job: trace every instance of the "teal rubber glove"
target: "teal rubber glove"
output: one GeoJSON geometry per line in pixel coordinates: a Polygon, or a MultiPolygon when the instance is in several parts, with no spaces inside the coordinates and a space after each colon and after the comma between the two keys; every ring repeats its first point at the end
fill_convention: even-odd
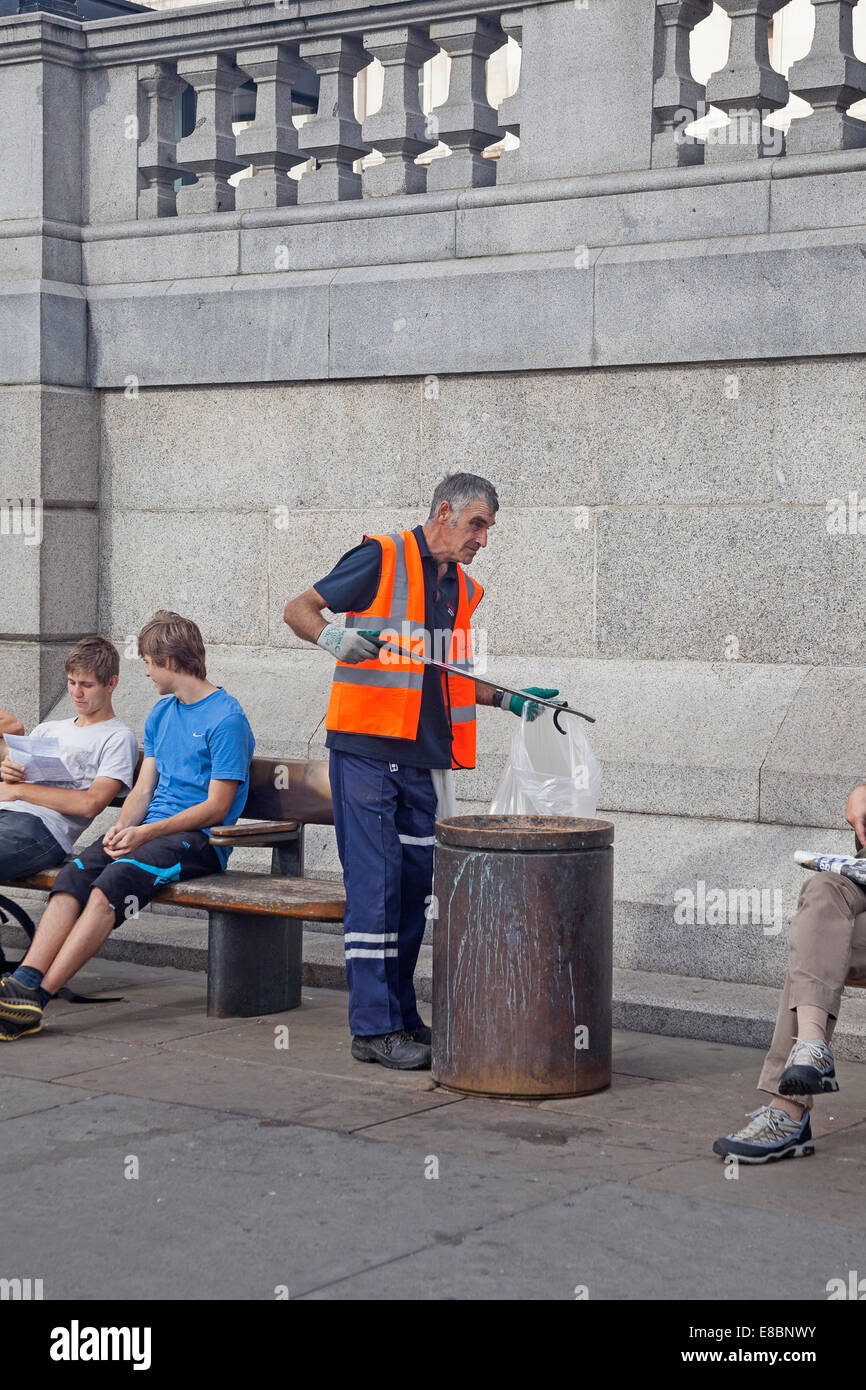
{"type": "MultiPolygon", "coordinates": [[[[512,695],[507,703],[510,711],[519,717],[522,713],[525,705],[527,721],[531,722],[535,720],[541,712],[542,707],[532,701],[518,695],[512,695]]],[[[524,690],[524,696],[535,696],[541,699],[554,699],[559,693],[557,689],[530,687],[524,690]]]]}

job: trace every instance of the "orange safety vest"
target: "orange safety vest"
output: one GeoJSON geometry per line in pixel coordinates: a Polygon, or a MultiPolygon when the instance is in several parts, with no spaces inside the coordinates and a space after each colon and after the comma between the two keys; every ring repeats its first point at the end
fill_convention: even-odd
{"type": "MultiPolygon", "coordinates": [[[[337,661],[326,718],[327,730],[415,740],[418,732],[424,665],[409,653],[413,651],[440,658],[438,652],[424,651],[425,601],[422,559],[416,537],[410,531],[364,537],[378,542],[383,552],[379,588],[370,606],[365,611],[346,613],[346,628],[377,629],[398,643],[401,651],[389,650],[368,661],[354,664],[337,661]]],[[[441,673],[443,691],[452,729],[452,768],[475,767],[476,730],[474,678],[441,673]]],[[[484,593],[482,586],[469,577],[458,563],[458,603],[447,661],[472,669],[471,618],[484,593]]]]}

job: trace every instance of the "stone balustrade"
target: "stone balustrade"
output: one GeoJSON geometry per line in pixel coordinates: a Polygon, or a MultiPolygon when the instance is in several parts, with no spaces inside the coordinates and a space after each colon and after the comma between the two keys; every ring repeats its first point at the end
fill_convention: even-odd
{"type": "Polygon", "coordinates": [[[409,0],[384,7],[372,0],[279,0],[223,0],[204,11],[196,7],[80,24],[58,4],[51,13],[29,11],[0,21],[0,80],[13,92],[12,66],[32,57],[72,68],[83,90],[85,222],[123,221],[490,188],[587,175],[733,164],[800,154],[842,153],[866,147],[866,122],[849,111],[866,97],[866,65],[853,52],[853,0],[813,0],[816,21],[811,50],[784,75],[770,64],[770,27],[786,0],[718,0],[731,22],[725,63],[703,83],[694,78],[689,55],[693,32],[714,10],[713,0],[616,0],[585,6],[570,0],[526,0],[520,9],[504,10],[485,0],[409,0]],[[519,88],[490,104],[488,61],[510,41],[521,49],[519,88]],[[447,95],[432,110],[419,97],[419,76],[443,52],[451,65],[447,95]],[[375,62],[383,78],[379,109],[356,110],[358,74],[375,62]],[[786,139],[772,119],[794,94],[811,103],[811,114],[793,119],[786,139]],[[254,120],[239,129],[235,103],[241,86],[255,105],[254,120]],[[696,132],[691,127],[711,108],[727,118],[721,126],[696,132]],[[129,158],[130,116],[137,136],[134,168],[129,158]],[[179,120],[181,99],[194,114],[184,127],[179,120]]]}
{"type": "MultiPolygon", "coordinates": [[[[137,64],[140,119],[138,218],[344,201],[369,196],[488,186],[496,182],[496,160],[483,155],[507,134],[486,96],[486,60],[509,41],[496,16],[462,12],[435,22],[343,32],[222,49],[137,64]],[[448,98],[432,116],[424,115],[419,100],[419,73],[441,50],[450,56],[451,70],[448,98]],[[359,122],[355,112],[355,77],[376,59],[384,67],[384,89],[381,107],[359,122]],[[318,85],[318,110],[300,129],[293,123],[293,85],[302,73],[318,85]],[[255,121],[234,134],[233,94],[249,78],[256,84],[255,121]],[[174,136],[180,92],[187,86],[195,91],[195,128],[178,138],[174,136]],[[418,157],[437,149],[440,138],[450,149],[434,162],[432,175],[418,157]],[[314,161],[299,181],[288,176],[293,165],[314,161]],[[358,164],[375,151],[380,158],[361,171],[358,164]],[[181,173],[196,177],[173,193],[181,173]],[[231,180],[241,170],[252,177],[231,180]]],[[[512,118],[508,130],[519,137],[519,122],[512,118]]],[[[519,34],[518,11],[512,18],[519,34]]]]}
{"type": "MultiPolygon", "coordinates": [[[[555,69],[563,64],[543,30],[546,11],[563,22],[563,4],[532,0],[523,9],[500,12],[455,4],[425,20],[414,4],[411,24],[379,26],[351,11],[335,28],[331,10],[327,33],[315,34],[315,20],[293,20],[260,22],[260,42],[137,64],[140,112],[138,217],[335,202],[359,198],[477,188],[526,181],[547,171],[551,149],[542,151],[546,115],[550,117],[547,145],[562,139],[555,69]],[[509,40],[519,43],[528,86],[505,98],[499,114],[487,99],[486,61],[509,40]],[[419,73],[441,49],[451,59],[447,100],[425,116],[419,101],[419,73]],[[375,60],[385,69],[380,109],[358,116],[355,110],[355,77],[375,60]],[[318,111],[299,131],[293,122],[293,85],[302,73],[319,86],[318,111]],[[232,93],[249,78],[256,86],[256,114],[253,126],[233,134],[232,93]],[[174,139],[175,110],[184,85],[195,90],[197,115],[193,131],[174,139]],[[501,152],[499,160],[485,156],[507,133],[520,139],[523,116],[529,116],[529,150],[501,152]],[[552,78],[546,105],[536,84],[545,68],[552,78]],[[298,182],[289,170],[309,160],[314,163],[298,182]],[[196,177],[173,196],[179,172],[196,177]],[[449,148],[444,157],[429,158],[441,140],[449,148]],[[242,169],[252,177],[231,180],[242,169]]],[[[732,22],[726,64],[702,84],[693,77],[690,58],[691,31],[713,11],[713,0],[656,0],[651,50],[652,105],[643,115],[648,136],[645,167],[660,168],[739,162],[781,155],[854,149],[866,146],[866,122],[848,114],[848,108],[866,96],[866,65],[853,54],[852,0],[815,0],[816,26],[811,53],[794,65],[789,80],[770,65],[769,25],[787,0],[718,0],[732,22]],[[813,114],[793,120],[787,142],[766,120],[787,103],[791,92],[811,102],[813,114]],[[728,120],[701,137],[689,129],[712,106],[728,120]]],[[[575,83],[567,93],[573,122],[598,118],[617,123],[616,101],[601,106],[592,85],[575,83]]],[[[581,7],[575,6],[562,37],[580,41],[581,7]]],[[[556,172],[582,173],[579,163],[567,170],[567,149],[561,149],[556,172]]],[[[163,53],[165,16],[150,25],[163,53]]],[[[640,32],[632,26],[633,60],[640,55],[640,32]]],[[[564,74],[581,69],[573,53],[564,65],[564,74]]],[[[214,36],[224,42],[225,28],[214,23],[214,36]]],[[[619,120],[630,119],[624,99],[619,120]]]]}
{"type": "Polygon", "coordinates": [[[866,146],[866,121],[849,115],[848,108],[866,97],[866,66],[854,55],[852,13],[856,0],[813,0],[817,23],[809,56],[794,64],[787,79],[771,65],[769,32],[772,19],[789,0],[716,0],[732,21],[726,64],[702,87],[692,76],[689,55],[691,30],[712,13],[713,0],[657,0],[652,165],[658,167],[703,163],[727,163],[790,153],[813,153],[858,148],[866,146]],[[787,139],[766,124],[768,118],[787,104],[792,93],[813,105],[812,115],[793,119],[787,139]],[[704,142],[689,134],[689,127],[710,105],[729,118],[704,142]]]}

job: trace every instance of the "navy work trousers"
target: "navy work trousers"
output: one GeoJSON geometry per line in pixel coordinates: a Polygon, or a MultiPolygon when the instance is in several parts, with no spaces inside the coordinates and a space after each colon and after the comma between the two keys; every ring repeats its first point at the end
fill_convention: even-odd
{"type": "Polygon", "coordinates": [[[332,749],[330,753],[330,776],[337,841],[347,895],[344,924],[350,1029],[356,1037],[383,1034],[417,1027],[422,1023],[417,1010],[413,978],[423,935],[432,886],[436,798],[429,769],[389,763],[332,749]]]}

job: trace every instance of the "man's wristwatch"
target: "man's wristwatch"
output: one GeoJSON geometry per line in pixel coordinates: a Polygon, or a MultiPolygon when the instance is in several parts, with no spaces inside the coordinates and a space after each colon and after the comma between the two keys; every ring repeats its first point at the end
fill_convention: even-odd
{"type": "Polygon", "coordinates": [[[492,705],[497,708],[501,708],[505,694],[503,690],[497,688],[494,692],[492,699],[492,705]]]}

